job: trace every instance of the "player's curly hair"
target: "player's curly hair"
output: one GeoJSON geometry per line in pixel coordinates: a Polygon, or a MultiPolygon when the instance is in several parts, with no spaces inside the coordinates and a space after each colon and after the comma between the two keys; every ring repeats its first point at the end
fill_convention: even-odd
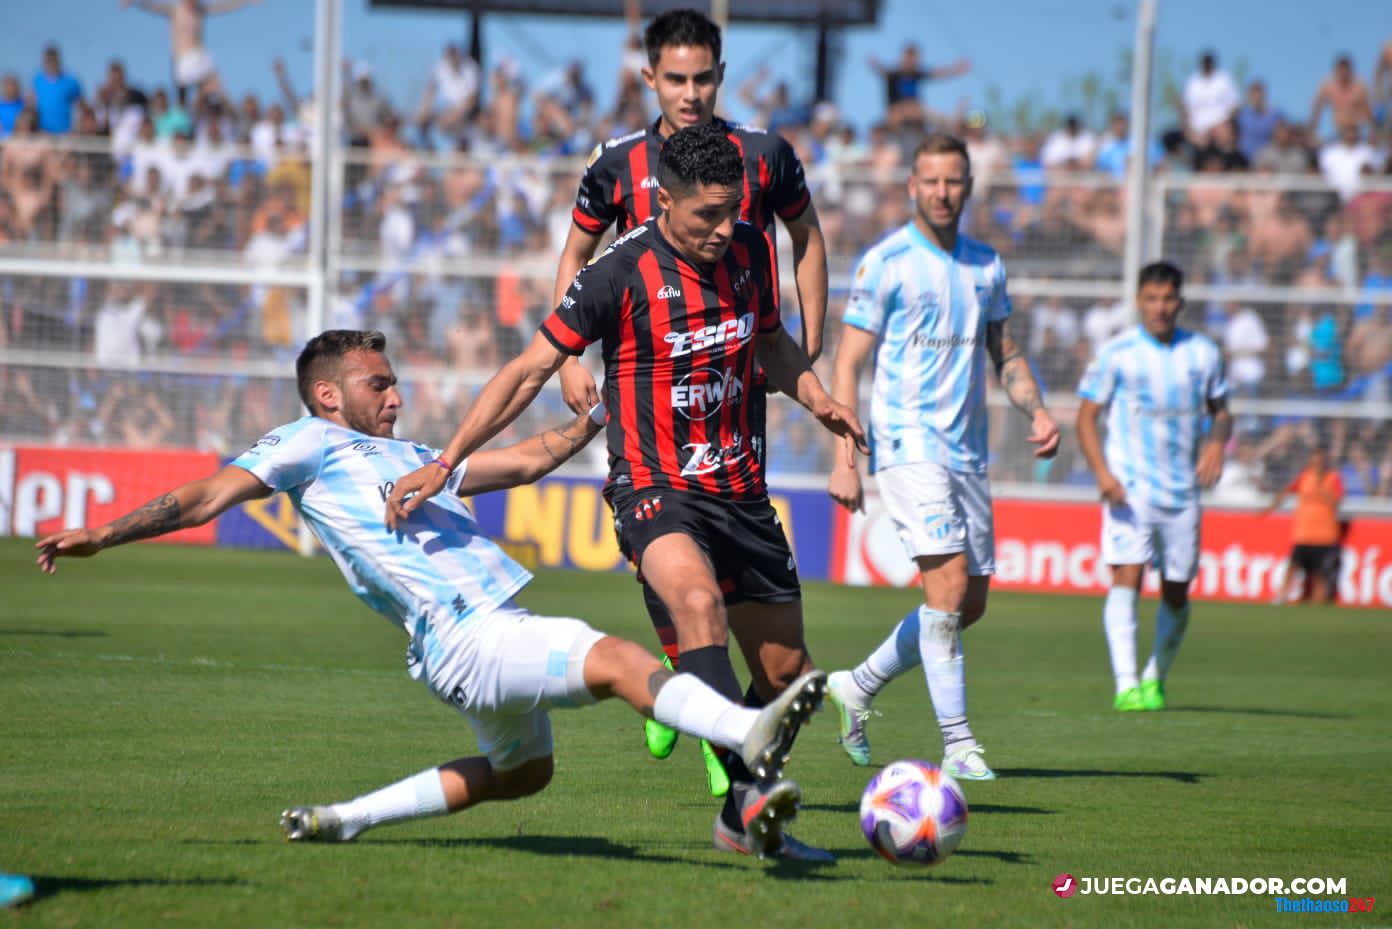
{"type": "Polygon", "coordinates": [[[308,341],[297,358],[296,365],[297,387],[301,400],[311,413],[316,413],[312,398],[312,390],[314,383],[320,380],[332,380],[336,373],[336,368],[347,353],[355,351],[385,352],[386,337],[381,331],[335,330],[326,330],[308,341]]]}
{"type": "Polygon", "coordinates": [[[680,194],[688,192],[698,185],[718,185],[729,186],[742,185],[744,180],[744,167],[740,149],[729,139],[725,129],[713,122],[702,125],[686,127],[674,133],[666,139],[661,149],[656,177],[660,185],[670,193],[680,194]]]}
{"type": "Polygon", "coordinates": [[[656,68],[663,47],[704,47],[709,48],[716,63],[720,61],[722,49],[722,39],[720,27],[702,13],[693,9],[679,9],[666,12],[654,18],[644,32],[644,44],[650,66],[656,68]]]}

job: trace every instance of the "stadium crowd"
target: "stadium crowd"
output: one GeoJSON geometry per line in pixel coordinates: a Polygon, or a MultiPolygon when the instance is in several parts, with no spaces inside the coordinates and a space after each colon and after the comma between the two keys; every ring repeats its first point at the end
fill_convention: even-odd
{"type": "MultiPolygon", "coordinates": [[[[180,33],[174,4],[173,83],[132,87],[121,59],[110,60],[95,87],[68,67],[56,45],[43,50],[33,76],[0,74],[0,254],[126,265],[132,279],[0,275],[0,347],[78,352],[106,364],[167,357],[279,358],[303,342],[307,291],[294,286],[139,279],[138,266],[205,266],[213,271],[303,270],[308,247],[315,98],[295,88],[282,61],[270,63],[281,93],[272,101],[226,88],[201,41],[202,21],[180,33]]],[[[335,234],[339,286],[329,302],[326,326],[384,330],[404,368],[451,372],[411,380],[420,433],[453,421],[473,382],[519,350],[548,310],[555,256],[566,234],[584,157],[599,141],[644,127],[654,115],[640,73],[646,63],[636,19],[618,61],[613,107],[598,106],[588,59],[536,74],[505,58],[486,71],[453,44],[432,64],[421,100],[395,100],[378,87],[368,63],[343,61],[341,227],[335,234]]],[[[1228,287],[1222,299],[1194,299],[1187,322],[1213,334],[1226,349],[1237,398],[1392,401],[1392,306],[1365,296],[1392,291],[1392,41],[1364,80],[1346,55],[1311,94],[1308,113],[1288,113],[1269,99],[1260,79],[1240,90],[1213,53],[1204,53],[1175,103],[1179,124],[1157,131],[1148,157],[1164,184],[1163,253],[1186,268],[1190,284],[1228,287]]],[[[833,280],[826,358],[834,351],[846,274],[859,252],[910,217],[901,186],[909,154],[926,128],[951,128],[970,145],[977,185],[964,230],[999,250],[1011,272],[1017,322],[1047,390],[1071,393],[1095,346],[1128,323],[1127,304],[1082,296],[1120,280],[1126,209],[1123,177],[1130,154],[1125,113],[1095,128],[1074,115],[1049,134],[996,132],[979,110],[934,113],[919,102],[919,84],[969,72],[970,61],[926,68],[911,43],[893,64],[867,63],[885,78],[884,113],[863,135],[829,102],[806,102],[762,71],[725,92],[755,114],[751,122],[789,138],[805,166],[827,242],[833,280]]],[[[6,370],[4,434],[129,444],[189,443],[218,449],[243,439],[234,420],[273,421],[286,403],[270,380],[219,380],[195,409],[173,409],[162,395],[176,376],[12,367],[6,370]],[[102,410],[139,411],[127,423],[102,410]]],[[[1311,443],[1325,444],[1344,468],[1350,493],[1392,495],[1392,428],[1381,420],[1314,420],[1247,416],[1236,440],[1231,492],[1263,492],[1284,481],[1311,443]]],[[[790,436],[772,462],[775,472],[822,471],[828,453],[794,413],[779,409],[769,426],[790,436]]],[[[1088,481],[1082,462],[1065,453],[1048,474],[1000,472],[1002,478],[1088,481]]],[[[1002,449],[1001,462],[1027,460],[1002,449]]]]}

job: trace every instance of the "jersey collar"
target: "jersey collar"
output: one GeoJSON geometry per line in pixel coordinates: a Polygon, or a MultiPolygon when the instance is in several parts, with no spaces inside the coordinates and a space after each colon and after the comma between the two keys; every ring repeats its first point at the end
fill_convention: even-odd
{"type": "Polygon", "coordinates": [[[946,252],[923,233],[918,227],[916,223],[911,220],[906,224],[912,240],[936,255],[944,257],[958,258],[962,249],[963,236],[959,233],[951,253],[946,252]]]}

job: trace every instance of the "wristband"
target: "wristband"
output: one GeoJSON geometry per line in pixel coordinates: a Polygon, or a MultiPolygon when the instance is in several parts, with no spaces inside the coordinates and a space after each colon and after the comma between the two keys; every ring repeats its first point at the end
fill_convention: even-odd
{"type": "Polygon", "coordinates": [[[439,466],[444,469],[447,474],[452,473],[453,469],[445,460],[441,455],[429,462],[439,466]]]}
{"type": "Polygon", "coordinates": [[[592,422],[598,425],[602,426],[606,424],[607,414],[604,402],[601,400],[590,409],[588,415],[592,422]]]}

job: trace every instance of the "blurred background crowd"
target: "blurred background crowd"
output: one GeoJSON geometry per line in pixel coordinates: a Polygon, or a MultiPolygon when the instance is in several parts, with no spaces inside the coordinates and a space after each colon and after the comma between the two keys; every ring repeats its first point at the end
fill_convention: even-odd
{"type": "MultiPolygon", "coordinates": [[[[307,269],[316,96],[294,84],[282,60],[266,60],[280,93],[270,99],[226,85],[202,39],[207,18],[243,4],[135,1],[127,14],[168,17],[171,39],[169,82],[134,86],[121,59],[68,61],[58,45],[34,49],[35,60],[0,66],[0,256],[51,264],[42,275],[10,262],[0,274],[0,348],[31,353],[0,370],[0,436],[77,444],[175,445],[231,452],[265,426],[297,415],[284,364],[307,336],[309,290],[294,277],[307,269]],[[244,364],[237,375],[200,370],[198,359],[244,364]]],[[[1202,54],[1173,100],[1176,123],[1152,126],[1147,159],[1155,180],[1151,227],[1155,250],[1185,267],[1192,294],[1186,324],[1212,334],[1227,351],[1235,397],[1256,402],[1241,418],[1221,492],[1234,501],[1263,494],[1288,479],[1312,444],[1330,449],[1352,496],[1392,496],[1392,124],[1392,41],[1359,60],[1342,54],[1303,99],[1271,101],[1260,78],[1240,84],[1223,68],[1221,49],[1202,54]],[[1347,403],[1350,416],[1320,415],[1328,403],[1347,403]]],[[[485,69],[455,43],[420,65],[425,89],[419,99],[398,99],[377,86],[369,61],[341,61],[335,227],[324,326],[384,329],[407,379],[409,434],[443,441],[478,384],[529,340],[545,315],[585,156],[597,142],[644,127],[655,117],[636,16],[621,47],[585,55],[550,73],[506,57],[485,69]],[[610,107],[596,104],[599,82],[617,81],[610,107]]],[[[902,183],[910,153],[927,129],[948,129],[968,139],[977,183],[965,230],[1000,251],[1012,276],[1016,324],[1050,394],[1070,395],[1096,346],[1129,323],[1128,305],[1118,297],[1126,228],[1129,117],[1116,111],[1099,124],[1068,114],[1048,132],[1003,132],[967,102],[950,113],[926,108],[919,87],[970,72],[969,60],[929,66],[910,42],[890,61],[853,62],[883,77],[884,98],[863,104],[878,115],[863,132],[836,107],[762,71],[725,88],[762,127],[787,137],[803,161],[827,242],[832,280],[824,367],[834,352],[850,267],[866,247],[910,217],[902,183]]],[[[1022,450],[1024,431],[1005,408],[995,416],[997,479],[1088,483],[1078,455],[1035,470],[1022,450]]],[[[795,411],[775,403],[773,473],[824,472],[829,450],[795,411]]],[[[515,428],[561,413],[558,399],[515,428]]]]}

